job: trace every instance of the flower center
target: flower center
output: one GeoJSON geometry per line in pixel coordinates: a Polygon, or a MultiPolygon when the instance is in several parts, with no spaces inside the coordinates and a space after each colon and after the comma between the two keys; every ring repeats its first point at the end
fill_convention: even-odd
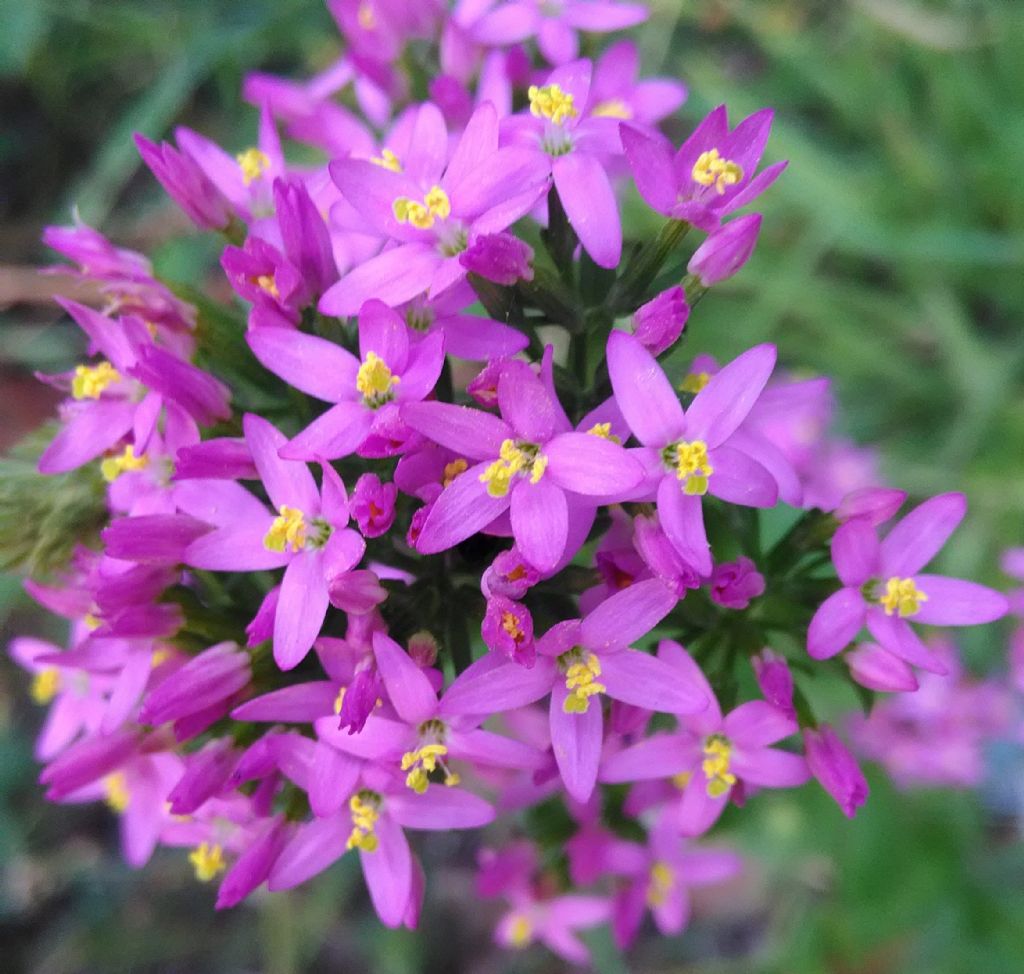
{"type": "Polygon", "coordinates": [[[381,796],[376,792],[364,789],[349,799],[349,808],[353,827],[346,844],[347,849],[357,848],[370,854],[378,849],[379,841],[374,829],[380,815],[381,796]]]}
{"type": "Polygon", "coordinates": [[[307,539],[307,525],[302,511],[287,505],[280,505],[279,514],[274,520],[263,540],[264,547],[270,551],[283,552],[290,548],[294,552],[298,552],[305,547],[307,539]]]}
{"type": "Polygon", "coordinates": [[[258,148],[250,147],[237,155],[236,160],[241,171],[244,185],[248,186],[262,175],[270,167],[271,161],[267,154],[258,148]]]}
{"type": "Polygon", "coordinates": [[[399,223],[407,223],[421,231],[431,228],[437,219],[444,220],[448,218],[451,212],[451,205],[447,193],[439,186],[435,185],[428,192],[422,202],[408,197],[397,197],[393,203],[392,211],[399,223]]]}
{"type": "Polygon", "coordinates": [[[724,735],[712,734],[705,741],[703,751],[704,757],[702,768],[707,780],[707,794],[714,799],[725,795],[736,782],[736,776],[729,771],[732,748],[732,744],[724,735]]]}
{"type": "Polygon", "coordinates": [[[621,99],[617,98],[613,98],[598,103],[591,112],[592,116],[597,117],[606,117],[629,120],[633,117],[632,109],[621,99]]]}
{"type": "Polygon", "coordinates": [[[112,483],[124,472],[144,469],[149,463],[148,457],[144,454],[136,458],[133,446],[129,445],[120,454],[103,459],[101,463],[101,474],[108,483],[112,483]]]}
{"type": "Polygon", "coordinates": [[[106,804],[114,811],[119,814],[123,813],[129,806],[131,798],[124,773],[119,771],[106,776],[103,780],[106,804]]]}
{"type": "Polygon", "coordinates": [[[651,866],[646,894],[646,901],[649,907],[657,907],[664,904],[674,885],[675,879],[674,870],[666,863],[662,861],[657,861],[651,866]]]}
{"type": "Polygon", "coordinates": [[[700,372],[691,372],[684,378],[679,387],[680,391],[692,394],[700,393],[707,385],[711,379],[711,375],[705,371],[700,372]]]}
{"type": "Polygon", "coordinates": [[[692,441],[680,441],[665,448],[662,452],[662,459],[668,469],[674,471],[677,477],[683,484],[683,492],[688,495],[704,495],[708,489],[708,479],[713,473],[713,468],[709,462],[706,443],[700,439],[692,441]]]}
{"type": "Polygon", "coordinates": [[[565,688],[570,691],[563,704],[563,712],[581,714],[588,711],[591,697],[607,691],[607,687],[596,679],[601,675],[601,665],[597,656],[579,647],[576,647],[558,658],[559,665],[565,675],[565,688]]]}
{"type": "Polygon", "coordinates": [[[108,361],[102,361],[95,366],[80,365],[76,367],[72,381],[71,389],[73,398],[77,400],[87,399],[98,399],[108,386],[120,380],[121,376],[108,361]]]}
{"type": "Polygon", "coordinates": [[[714,186],[716,191],[720,195],[724,194],[727,188],[740,182],[744,175],[741,167],[736,163],[728,159],[721,157],[717,149],[713,148],[701,154],[692,169],[692,177],[695,182],[706,187],[714,186]]]}
{"type": "Polygon", "coordinates": [[[365,361],[361,364],[357,374],[356,383],[357,390],[362,394],[365,404],[369,407],[374,409],[394,399],[393,387],[400,382],[400,378],[394,375],[383,359],[372,351],[367,353],[365,361]]]}
{"type": "Polygon", "coordinates": [[[47,667],[35,674],[30,687],[30,694],[35,704],[45,705],[51,702],[56,695],[60,687],[60,671],[55,667],[47,667]]]}
{"type": "Polygon", "coordinates": [[[888,617],[897,614],[900,618],[912,617],[920,611],[921,603],[928,601],[927,595],[916,586],[914,579],[893,576],[888,579],[884,595],[880,596],[878,600],[888,617]]]}
{"type": "Polygon", "coordinates": [[[204,842],[191,851],[188,857],[189,861],[194,867],[196,879],[202,882],[209,882],[226,868],[222,847],[218,844],[211,844],[204,842]]]}
{"type": "Polygon", "coordinates": [[[489,494],[493,497],[502,497],[508,494],[513,477],[529,470],[531,484],[537,484],[545,472],[548,461],[546,456],[540,453],[538,445],[525,442],[516,442],[507,438],[501,445],[499,456],[479,477],[480,482],[485,483],[489,494]]]}
{"type": "Polygon", "coordinates": [[[393,172],[403,172],[402,164],[397,156],[392,150],[386,148],[381,151],[380,157],[371,157],[369,161],[374,164],[393,172]]]}
{"type": "Polygon", "coordinates": [[[578,114],[574,104],[574,95],[564,91],[557,83],[543,86],[531,85],[528,90],[530,109],[532,115],[550,120],[557,125],[561,125],[569,118],[575,118],[578,114]]]}

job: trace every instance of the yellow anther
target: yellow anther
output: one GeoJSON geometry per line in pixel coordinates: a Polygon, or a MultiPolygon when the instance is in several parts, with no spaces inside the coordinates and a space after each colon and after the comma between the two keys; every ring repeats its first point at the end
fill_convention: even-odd
{"type": "Polygon", "coordinates": [[[915,581],[911,578],[901,578],[897,576],[888,578],[885,594],[878,600],[884,609],[886,615],[891,616],[895,614],[902,618],[910,617],[915,615],[921,610],[921,603],[928,601],[928,596],[916,586],[915,581]]]}
{"type": "Polygon", "coordinates": [[[447,787],[453,787],[459,785],[461,782],[461,777],[457,773],[446,770],[446,775],[444,781],[444,785],[447,787]]]}
{"type": "Polygon", "coordinates": [[[392,150],[386,148],[381,151],[380,157],[371,157],[369,161],[374,164],[393,172],[403,172],[402,164],[397,156],[392,150]]]}
{"type": "Polygon", "coordinates": [[[362,395],[366,404],[373,407],[379,406],[393,399],[393,387],[400,382],[399,377],[395,376],[382,358],[372,351],[367,353],[365,361],[360,365],[357,375],[356,384],[357,389],[362,395]]]}
{"type": "Polygon", "coordinates": [[[368,31],[374,31],[377,26],[377,20],[373,4],[370,0],[362,0],[357,9],[357,22],[361,29],[368,31]]]}
{"type": "Polygon", "coordinates": [[[263,541],[264,547],[270,551],[283,552],[289,549],[294,552],[298,552],[304,548],[307,538],[307,528],[304,516],[301,510],[282,504],[279,509],[279,516],[275,518],[263,541]]]}
{"type": "Polygon", "coordinates": [[[173,651],[166,647],[161,647],[154,650],[151,657],[151,667],[156,668],[173,656],[173,651]]]}
{"type": "Polygon", "coordinates": [[[30,687],[30,694],[35,704],[45,705],[51,702],[56,695],[60,687],[60,671],[55,667],[46,667],[35,674],[30,687]]]}
{"type": "MultiPolygon", "coordinates": [[[[601,674],[600,661],[595,654],[587,652],[576,662],[571,663],[565,671],[565,686],[570,692],[563,703],[563,711],[567,713],[587,713],[591,697],[606,691],[606,686],[596,680],[601,674]]],[[[578,655],[580,651],[570,651],[570,654],[574,652],[578,655]]]]}
{"type": "Polygon", "coordinates": [[[124,472],[135,471],[145,468],[150,461],[145,454],[136,458],[133,446],[128,445],[120,454],[102,459],[100,472],[106,481],[112,483],[124,472]]]}
{"type": "Polygon", "coordinates": [[[196,879],[201,882],[208,882],[212,880],[227,867],[220,844],[210,844],[203,842],[189,853],[188,859],[194,868],[196,879]]]}
{"type": "Polygon", "coordinates": [[[689,784],[692,778],[692,772],[684,771],[671,776],[670,780],[674,787],[681,791],[685,789],[689,784]]]}
{"type": "Polygon", "coordinates": [[[692,179],[703,186],[714,186],[718,194],[724,194],[727,188],[740,182],[744,175],[741,167],[733,161],[721,157],[717,149],[713,148],[701,154],[692,169],[692,179]]]}
{"type": "Polygon", "coordinates": [[[658,861],[651,866],[646,894],[647,906],[656,907],[664,904],[675,883],[675,872],[666,862],[658,861]]]}
{"type": "Polygon", "coordinates": [[[590,429],[586,430],[587,434],[619,444],[621,444],[621,438],[611,432],[611,422],[604,423],[595,423],[590,429]]]}
{"type": "Polygon", "coordinates": [[[704,389],[711,379],[711,375],[705,371],[690,373],[684,378],[679,387],[681,391],[693,394],[698,393],[704,389]]]}
{"type": "Polygon", "coordinates": [[[102,624],[102,620],[97,612],[90,611],[86,613],[82,620],[87,629],[93,630],[97,628],[102,624]]]}
{"type": "Polygon", "coordinates": [[[468,463],[464,458],[459,458],[445,465],[443,472],[442,486],[448,488],[456,478],[468,469],[468,463]]]}
{"type": "Polygon", "coordinates": [[[105,792],[105,802],[111,809],[119,814],[123,813],[129,806],[131,798],[124,772],[115,772],[105,777],[102,782],[105,792]]]}
{"type": "Polygon", "coordinates": [[[257,147],[251,147],[236,155],[236,160],[241,170],[244,185],[248,186],[262,175],[271,166],[271,161],[268,155],[257,147]]]}
{"type": "Polygon", "coordinates": [[[511,946],[519,949],[524,948],[532,942],[533,936],[533,924],[527,916],[520,914],[513,917],[508,926],[508,934],[511,946]]]}
{"type": "Polygon", "coordinates": [[[121,376],[108,361],[102,361],[94,366],[80,365],[76,367],[72,381],[71,389],[73,398],[77,400],[87,399],[98,399],[108,386],[120,380],[121,376]]]}
{"type": "Polygon", "coordinates": [[[501,624],[503,630],[517,643],[522,642],[525,638],[525,633],[517,616],[513,613],[509,611],[502,611],[501,624]]]}
{"type": "Polygon", "coordinates": [[[379,818],[379,810],[380,798],[375,792],[364,791],[350,797],[349,808],[353,827],[346,844],[348,849],[357,848],[366,852],[375,852],[378,847],[378,839],[375,833],[375,825],[379,818]]]}
{"type": "Polygon", "coordinates": [[[633,115],[632,109],[621,99],[613,98],[601,102],[595,106],[591,113],[594,117],[607,117],[621,119],[631,119],[633,115]]]}
{"type": "Polygon", "coordinates": [[[434,224],[436,219],[446,220],[451,212],[450,200],[446,192],[439,186],[435,185],[428,192],[423,202],[406,197],[398,197],[392,204],[392,212],[399,223],[407,223],[420,230],[430,229],[434,224]]]}
{"type": "Polygon", "coordinates": [[[528,90],[531,114],[551,120],[554,124],[561,125],[567,118],[575,118],[578,114],[574,104],[573,95],[564,91],[557,83],[543,86],[531,85],[528,90]]]}
{"type": "Polygon", "coordinates": [[[443,220],[449,218],[451,211],[451,205],[450,200],[446,192],[439,185],[434,185],[426,195],[424,201],[430,213],[439,219],[443,220]]]}
{"type": "Polygon", "coordinates": [[[699,440],[689,442],[680,440],[674,447],[675,457],[676,477],[683,482],[683,492],[688,495],[704,495],[708,489],[708,479],[713,473],[713,467],[709,464],[706,442],[699,440]]]}
{"type": "Polygon", "coordinates": [[[479,477],[480,482],[486,484],[488,493],[494,497],[502,497],[507,495],[510,487],[512,477],[525,468],[529,461],[527,455],[510,439],[505,439],[502,444],[499,453],[499,459],[490,464],[487,468],[479,477]]]}
{"type": "Polygon", "coordinates": [[[272,274],[267,275],[259,275],[253,278],[253,283],[266,293],[276,299],[280,297],[280,293],[276,283],[276,277],[272,274]]]}
{"type": "Polygon", "coordinates": [[[429,774],[437,769],[439,763],[446,774],[446,778],[451,774],[444,765],[443,759],[449,751],[445,745],[435,743],[423,745],[418,749],[404,753],[401,762],[401,770],[408,772],[406,779],[407,786],[419,795],[425,793],[429,785],[429,774]]]}
{"type": "Polygon", "coordinates": [[[543,454],[538,454],[532,463],[531,467],[530,484],[537,484],[543,476],[546,470],[548,463],[548,458],[543,454]]]}
{"type": "Polygon", "coordinates": [[[737,780],[735,774],[730,772],[730,762],[732,750],[732,744],[724,736],[715,734],[708,737],[704,743],[702,769],[707,780],[707,792],[710,797],[717,798],[727,793],[737,780]]]}
{"type": "Polygon", "coordinates": [[[344,686],[340,688],[333,705],[333,711],[335,715],[340,715],[347,688],[344,686]]]}

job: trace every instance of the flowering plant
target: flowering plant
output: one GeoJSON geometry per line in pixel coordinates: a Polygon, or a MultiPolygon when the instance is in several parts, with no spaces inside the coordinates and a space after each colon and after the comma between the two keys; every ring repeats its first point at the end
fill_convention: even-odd
{"type": "Polygon", "coordinates": [[[592,60],[579,57],[579,36],[626,28],[646,16],[640,5],[614,2],[416,4],[331,0],[347,53],[308,83],[254,74],[244,88],[261,113],[258,144],[233,156],[194,131],[178,129],[174,145],[135,139],[147,166],[197,227],[224,235],[221,266],[239,301],[229,307],[156,279],[148,262],[84,225],[48,229],[45,239],[103,291],[103,308],[62,302],[87,337],[93,361],[46,380],[65,392],[58,429],[37,460],[54,508],[72,492],[83,507],[73,550],[29,549],[31,596],[72,623],[68,648],[18,638],[10,651],[32,675],[32,697],[51,708],[38,747],[48,799],[62,803],[104,799],[120,816],[126,860],[141,867],[158,844],[186,847],[199,880],[219,880],[217,907],[232,907],[262,885],[277,891],[300,885],[348,853],[357,856],[382,923],[416,926],[426,881],[406,832],[480,828],[502,816],[517,836],[480,856],[480,892],[509,902],[495,937],[516,948],[538,940],[569,962],[588,959],[578,931],[608,922],[620,946],[635,939],[647,909],[665,934],[686,926],[691,888],[729,879],[741,866],[733,852],[699,842],[727,807],[816,778],[850,817],[867,798],[867,781],[822,704],[821,686],[854,685],[869,707],[877,693],[903,694],[849,727],[864,750],[891,760],[897,777],[968,781],[899,764],[885,745],[905,732],[899,708],[958,666],[950,649],[922,639],[915,627],[985,624],[1007,613],[1007,599],[986,587],[924,571],[967,512],[961,493],[933,496],[897,519],[906,495],[881,484],[869,460],[828,432],[829,385],[780,371],[773,345],[759,344],[723,364],[690,348],[697,302],[751,258],[763,219],[745,210],[782,174],[785,162],[761,167],[773,119],[767,108],[731,127],[724,106],[714,109],[677,148],[656,128],[687,96],[676,81],[640,78],[636,47],[618,40],[592,60]],[[619,192],[631,182],[662,228],[647,240],[624,234],[619,192]],[[519,813],[563,801],[575,825],[564,847],[519,813]],[[280,132],[322,153],[313,167],[287,161],[280,132]]]}

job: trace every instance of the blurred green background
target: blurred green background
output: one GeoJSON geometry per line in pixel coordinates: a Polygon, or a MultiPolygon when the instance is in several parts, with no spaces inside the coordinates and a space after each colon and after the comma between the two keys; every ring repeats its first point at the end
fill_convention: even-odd
{"type": "MultiPolygon", "coordinates": [[[[763,240],[743,275],[706,298],[691,320],[691,347],[730,355],[754,341],[774,340],[792,370],[834,375],[842,434],[879,446],[885,477],[919,496],[957,487],[969,493],[972,511],[941,567],[1001,586],[997,556],[1006,545],[1024,543],[1024,4],[1019,0],[657,0],[652,21],[637,32],[648,73],[674,73],[691,87],[676,134],[723,101],[735,119],[767,104],[778,112],[769,157],[791,159],[790,169],[765,199],[763,240]]],[[[333,24],[317,0],[185,0],[137,3],[89,0],[0,0],[0,445],[5,447],[48,413],[54,401],[30,373],[65,367],[80,354],[78,338],[47,302],[55,284],[32,269],[51,260],[36,240],[45,222],[68,222],[72,206],[119,243],[150,252],[161,272],[177,280],[206,275],[217,289],[216,241],[191,234],[140,166],[129,136],[137,129],[157,137],[184,121],[234,150],[251,143],[257,119],[238,97],[242,75],[253,68],[304,75],[327,63],[339,47],[333,24]]],[[[819,791],[761,796],[719,831],[750,854],[745,883],[701,898],[691,931],[678,940],[646,939],[626,961],[596,936],[595,966],[601,972],[776,972],[780,974],[1018,974],[1024,970],[1024,849],[1018,832],[1024,768],[1012,749],[995,755],[989,784],[980,793],[896,792],[874,773],[871,801],[851,825],[819,791]]],[[[371,916],[359,875],[345,862],[293,897],[257,897],[226,916],[212,913],[212,891],[195,884],[182,854],[162,853],[139,875],[119,864],[115,824],[104,808],[46,807],[36,784],[30,741],[41,716],[29,702],[24,674],[0,665],[0,971],[40,974],[171,974],[557,971],[562,966],[538,950],[509,956],[490,946],[494,909],[476,904],[465,862],[472,862],[473,840],[441,835],[422,847],[430,880],[422,932],[385,933],[371,916]]],[[[16,578],[0,577],[0,620],[6,633],[62,634],[31,609],[16,578]]],[[[964,643],[969,662],[979,673],[1003,667],[1006,629],[987,626],[964,643]]]]}

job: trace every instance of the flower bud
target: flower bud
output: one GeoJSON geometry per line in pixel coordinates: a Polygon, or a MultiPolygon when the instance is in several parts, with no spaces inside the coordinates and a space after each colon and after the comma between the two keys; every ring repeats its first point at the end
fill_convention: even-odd
{"type": "Polygon", "coordinates": [[[362,534],[368,538],[378,537],[386,533],[394,522],[397,488],[393,483],[383,483],[376,474],[366,473],[359,477],[354,488],[350,505],[350,513],[356,521],[362,534]]]}
{"type": "Polygon", "coordinates": [[[710,583],[710,598],[717,604],[730,609],[746,609],[752,599],[763,594],[765,590],[765,578],[757,571],[753,562],[748,557],[741,557],[734,562],[723,563],[716,566],[713,571],[710,583]]]}
{"type": "Polygon", "coordinates": [[[918,682],[911,667],[901,659],[874,643],[864,643],[846,654],[844,658],[849,667],[852,678],[859,684],[869,689],[882,692],[912,692],[918,690],[918,682]]]}
{"type": "Polygon", "coordinates": [[[759,687],[766,700],[774,706],[792,718],[797,718],[793,704],[794,689],[793,678],[785,659],[766,647],[757,655],[752,657],[751,661],[759,687]]]}
{"type": "Polygon", "coordinates": [[[229,202],[205,174],[191,156],[167,143],[155,144],[137,132],[134,137],[136,145],[143,160],[167,192],[194,223],[202,229],[223,230],[230,224],[232,216],[229,202]]]}
{"type": "Polygon", "coordinates": [[[833,513],[835,518],[843,523],[856,518],[866,519],[869,523],[876,526],[882,524],[892,518],[906,499],[906,493],[896,489],[880,487],[865,487],[847,494],[833,513]]]}
{"type": "Polygon", "coordinates": [[[419,631],[410,636],[408,642],[408,654],[420,669],[432,667],[437,660],[438,652],[438,646],[437,641],[432,634],[426,631],[419,631]]]}
{"type": "Polygon", "coordinates": [[[633,317],[632,326],[633,332],[639,341],[656,357],[675,343],[681,335],[689,316],[690,310],[682,287],[675,286],[664,291],[637,309],[633,317]]]}
{"type": "Polygon", "coordinates": [[[248,655],[230,641],[216,645],[202,652],[164,680],[145,696],[138,718],[140,724],[157,725],[202,713],[219,705],[226,705],[230,698],[250,682],[250,663],[248,655]]]}
{"type": "Polygon", "coordinates": [[[509,232],[494,233],[477,236],[466,250],[459,255],[460,263],[469,271],[497,284],[511,286],[520,280],[531,281],[533,277],[532,263],[534,255],[533,249],[509,232]]]}
{"type": "Polygon", "coordinates": [[[502,596],[511,599],[519,599],[534,585],[539,581],[540,574],[523,559],[517,548],[513,548],[500,553],[482,576],[481,587],[485,597],[502,596]]]}
{"type": "Polygon", "coordinates": [[[837,802],[845,815],[850,818],[854,817],[857,809],[866,801],[869,791],[868,784],[857,762],[833,730],[827,725],[822,725],[818,731],[808,729],[804,731],[805,752],[809,768],[822,786],[837,802]]]}
{"type": "Polygon", "coordinates": [[[762,220],[761,214],[753,213],[734,219],[708,236],[692,256],[687,268],[690,273],[696,276],[704,287],[709,287],[731,277],[740,270],[750,257],[755,247],[762,220]]]}

